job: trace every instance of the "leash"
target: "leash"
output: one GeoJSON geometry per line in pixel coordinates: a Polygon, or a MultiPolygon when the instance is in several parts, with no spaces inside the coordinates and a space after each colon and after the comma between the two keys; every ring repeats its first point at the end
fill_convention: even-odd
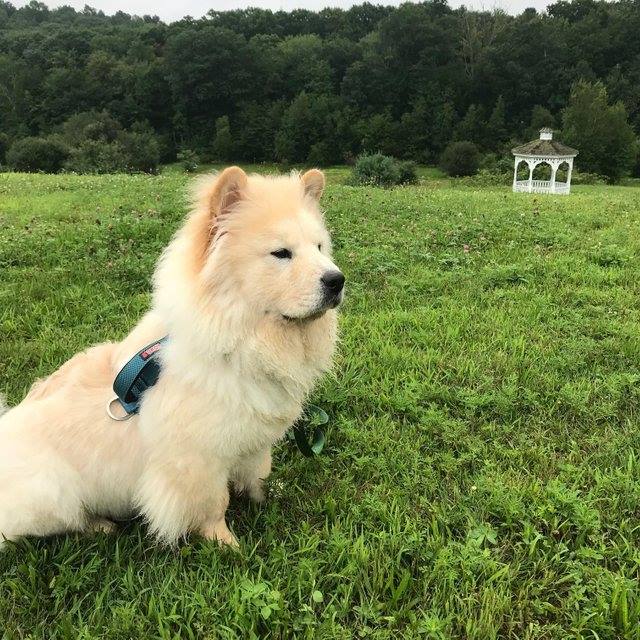
{"type": "MultiPolygon", "coordinates": [[[[168,335],[142,348],[128,361],[116,376],[113,385],[114,396],[107,404],[106,410],[109,417],[116,421],[126,421],[139,412],[141,398],[145,391],[156,384],[161,372],[159,354],[167,341],[168,335]],[[117,416],[113,411],[113,407],[117,402],[124,411],[124,416],[117,416]]],[[[320,454],[325,444],[325,436],[321,426],[328,423],[329,418],[325,411],[314,405],[308,405],[303,414],[293,428],[293,435],[298,448],[305,457],[312,457],[320,454]],[[311,441],[307,435],[306,424],[313,428],[313,433],[311,441]]]]}

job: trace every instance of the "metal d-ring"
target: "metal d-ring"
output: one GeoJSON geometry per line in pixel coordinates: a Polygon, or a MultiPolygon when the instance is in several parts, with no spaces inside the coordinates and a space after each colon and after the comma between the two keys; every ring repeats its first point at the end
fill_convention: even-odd
{"type": "Polygon", "coordinates": [[[118,417],[112,412],[111,408],[114,402],[119,401],[118,396],[114,396],[107,404],[106,408],[107,414],[112,420],[117,421],[126,421],[133,417],[134,413],[125,413],[124,417],[118,417]]]}

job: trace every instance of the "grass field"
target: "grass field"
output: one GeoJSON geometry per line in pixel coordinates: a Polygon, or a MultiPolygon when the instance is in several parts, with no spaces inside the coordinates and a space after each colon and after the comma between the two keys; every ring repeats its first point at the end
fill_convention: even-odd
{"type": "MultiPolygon", "coordinates": [[[[514,195],[506,188],[483,189],[428,182],[386,191],[331,184],[324,200],[338,261],[348,277],[348,297],[342,317],[342,344],[335,377],[327,380],[312,398],[332,415],[326,454],[309,462],[286,443],[277,448],[269,498],[263,508],[233,501],[228,517],[242,544],[238,554],[195,539],[175,550],[156,547],[139,523],[126,524],[116,536],[69,537],[21,542],[0,555],[0,638],[13,639],[424,638],[494,639],[640,639],[640,188],[578,187],[570,197],[514,195]]],[[[185,175],[173,170],[158,177],[0,175],[0,387],[15,404],[36,377],[51,372],[73,353],[94,342],[121,337],[148,305],[149,278],[155,260],[185,212],[185,175]]]]}

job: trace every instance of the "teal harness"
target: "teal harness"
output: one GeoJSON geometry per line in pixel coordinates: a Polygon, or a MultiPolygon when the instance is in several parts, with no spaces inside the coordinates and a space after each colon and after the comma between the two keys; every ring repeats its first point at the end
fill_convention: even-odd
{"type": "MultiPolygon", "coordinates": [[[[107,405],[107,414],[113,419],[119,421],[127,420],[139,412],[140,404],[143,395],[146,390],[155,385],[161,373],[161,366],[159,354],[168,339],[168,335],[143,348],[127,362],[117,375],[113,384],[113,390],[116,395],[107,405]],[[126,414],[122,417],[117,417],[112,411],[111,407],[115,402],[119,403],[126,414]]],[[[307,457],[312,457],[319,454],[324,447],[325,439],[321,426],[329,422],[328,415],[320,408],[314,405],[308,405],[302,417],[293,427],[293,435],[299,450],[307,457]],[[306,430],[307,425],[313,428],[313,438],[309,441],[306,430]]]]}

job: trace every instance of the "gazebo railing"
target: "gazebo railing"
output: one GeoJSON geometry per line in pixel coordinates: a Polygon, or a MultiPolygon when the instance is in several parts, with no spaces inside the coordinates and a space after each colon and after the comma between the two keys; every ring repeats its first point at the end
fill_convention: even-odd
{"type": "Polygon", "coordinates": [[[552,182],[544,180],[533,180],[531,181],[525,180],[514,182],[513,189],[516,192],[549,193],[564,195],[569,194],[569,185],[564,182],[555,182],[555,189],[552,188],[552,182]]]}

